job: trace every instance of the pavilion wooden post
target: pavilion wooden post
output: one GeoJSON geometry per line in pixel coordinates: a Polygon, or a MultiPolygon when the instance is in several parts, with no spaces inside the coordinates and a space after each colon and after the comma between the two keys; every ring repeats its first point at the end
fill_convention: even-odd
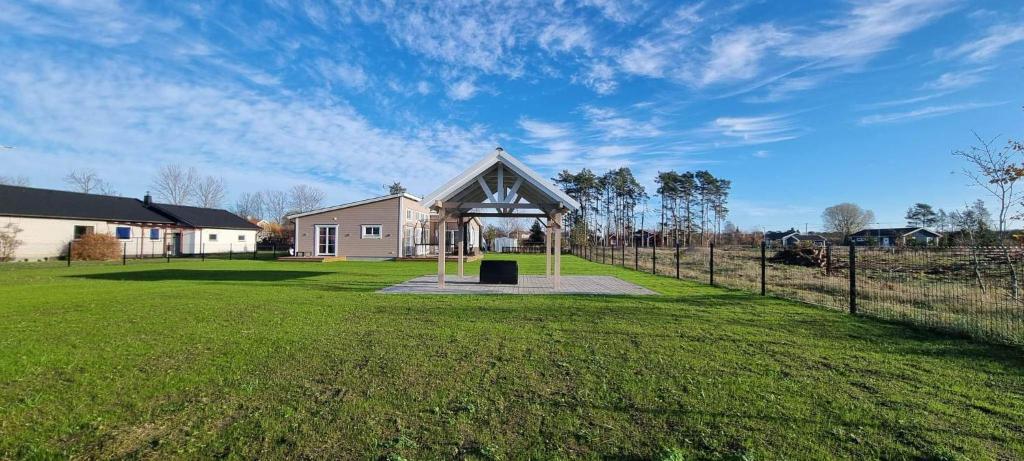
{"type": "MultiPolygon", "coordinates": [[[[458,252],[458,276],[463,278],[464,274],[464,247],[465,237],[463,234],[462,238],[457,238],[458,252]]],[[[465,231],[465,227],[464,225],[462,216],[460,215],[458,219],[458,228],[460,233],[465,231]]]]}
{"type": "Polygon", "coordinates": [[[446,231],[445,224],[446,218],[444,208],[439,208],[438,213],[439,219],[437,228],[438,230],[438,272],[437,279],[439,288],[445,288],[445,259],[446,237],[446,231]]]}
{"type": "Polygon", "coordinates": [[[553,233],[554,231],[554,288],[559,289],[561,286],[560,282],[561,266],[561,249],[562,227],[562,212],[560,211],[555,214],[553,233]]]}
{"type": "Polygon", "coordinates": [[[545,229],[545,252],[546,270],[545,275],[550,278],[552,274],[552,261],[551,257],[552,243],[552,220],[549,216],[545,229]]]}

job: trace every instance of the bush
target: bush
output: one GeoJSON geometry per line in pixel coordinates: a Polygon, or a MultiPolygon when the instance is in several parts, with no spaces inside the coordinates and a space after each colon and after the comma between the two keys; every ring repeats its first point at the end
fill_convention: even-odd
{"type": "Polygon", "coordinates": [[[122,249],[121,245],[118,239],[112,235],[108,234],[87,234],[74,241],[72,247],[72,256],[73,260],[114,260],[120,258],[122,249]]]}
{"type": "Polygon", "coordinates": [[[23,242],[17,239],[17,236],[22,230],[15,224],[10,223],[0,228],[0,262],[4,262],[13,260],[17,249],[23,242]]]}

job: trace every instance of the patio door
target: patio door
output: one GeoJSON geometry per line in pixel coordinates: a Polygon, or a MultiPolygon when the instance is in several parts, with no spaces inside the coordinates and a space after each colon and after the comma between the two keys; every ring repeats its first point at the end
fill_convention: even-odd
{"type": "Polygon", "coordinates": [[[337,241],[338,225],[316,225],[315,230],[316,244],[315,251],[316,256],[337,256],[337,241]]]}

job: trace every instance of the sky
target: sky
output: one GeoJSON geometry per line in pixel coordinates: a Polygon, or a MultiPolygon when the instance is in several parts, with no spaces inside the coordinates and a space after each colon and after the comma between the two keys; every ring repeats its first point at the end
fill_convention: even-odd
{"type": "Polygon", "coordinates": [[[1003,146],[1008,137],[1024,139],[1024,5],[1019,1],[914,0],[657,2],[642,0],[597,0],[541,2],[404,1],[124,2],[102,0],[0,1],[0,146],[0,176],[27,176],[34,187],[65,188],[61,178],[74,168],[94,168],[123,195],[142,197],[160,164],[179,163],[226,179],[230,205],[240,193],[306,183],[324,189],[329,205],[385,194],[383,185],[398,181],[422,196],[499,146],[550,178],[561,170],[630,168],[652,194],[657,171],[704,169],[733,182],[729,219],[744,229],[821,228],[821,212],[827,206],[849,201],[876,212],[876,226],[902,226],[904,210],[917,201],[952,210],[985,195],[959,174],[964,165],[950,153],[976,143],[975,134],[1003,146]]]}

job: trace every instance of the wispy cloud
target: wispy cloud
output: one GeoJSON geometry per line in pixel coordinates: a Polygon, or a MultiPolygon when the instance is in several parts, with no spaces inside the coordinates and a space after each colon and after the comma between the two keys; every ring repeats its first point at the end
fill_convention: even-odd
{"type": "Polygon", "coordinates": [[[848,15],[827,23],[830,27],[819,33],[811,34],[791,42],[783,48],[782,54],[788,56],[828,60],[828,65],[847,64],[857,64],[874,55],[892,48],[897,40],[904,35],[922,27],[953,10],[955,3],[951,0],[872,0],[856,3],[848,15]]]}
{"type": "Polygon", "coordinates": [[[470,77],[455,82],[449,85],[447,93],[450,98],[459,101],[467,100],[472,98],[480,91],[475,82],[475,78],[470,77]]]}
{"type": "Polygon", "coordinates": [[[988,102],[984,103],[973,102],[967,103],[937,106],[930,106],[908,111],[878,114],[863,117],[858,121],[862,125],[886,124],[905,122],[948,115],[971,110],[1003,104],[1003,102],[988,102]]]}
{"type": "Polygon", "coordinates": [[[703,71],[700,82],[705,85],[725,81],[750,79],[760,74],[760,62],[768,50],[790,40],[791,34],[779,30],[771,25],[764,25],[759,27],[743,28],[724,34],[715,35],[712,39],[710,57],[703,71]]]}
{"type": "Polygon", "coordinates": [[[525,131],[530,138],[534,139],[545,140],[565,137],[569,135],[570,131],[567,125],[563,124],[548,123],[526,118],[521,118],[518,125],[525,131]]]}
{"type": "Polygon", "coordinates": [[[989,61],[1005,48],[1020,42],[1024,41],[1024,26],[1018,23],[997,24],[988,28],[983,36],[979,38],[972,38],[961,45],[951,50],[942,50],[938,53],[946,56],[956,58],[963,58],[972,62],[989,61]]]}
{"type": "Polygon", "coordinates": [[[944,73],[934,80],[921,85],[923,90],[948,91],[961,89],[969,87],[985,81],[985,73],[992,69],[991,67],[983,67],[981,68],[948,72],[944,73]]]}
{"type": "Polygon", "coordinates": [[[770,143],[794,139],[800,136],[801,130],[795,126],[791,119],[787,115],[779,114],[770,114],[770,115],[747,117],[720,117],[715,119],[703,131],[734,139],[741,145],[770,143]]]}

